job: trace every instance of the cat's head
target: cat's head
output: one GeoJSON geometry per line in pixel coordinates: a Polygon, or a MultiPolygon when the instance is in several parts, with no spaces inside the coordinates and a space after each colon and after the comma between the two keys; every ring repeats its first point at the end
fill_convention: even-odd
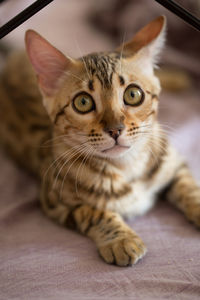
{"type": "Polygon", "coordinates": [[[158,95],[160,91],[159,81],[154,74],[154,68],[159,53],[164,43],[165,30],[166,24],[165,17],[161,16],[150,23],[137,33],[132,40],[122,45],[113,52],[93,53],[78,59],[74,59],[65,56],[37,33],[31,30],[27,31],[25,40],[28,55],[38,78],[38,84],[43,96],[43,103],[54,125],[55,130],[60,135],[65,143],[74,147],[79,147],[86,153],[91,151],[95,155],[110,157],[117,157],[125,155],[132,149],[141,149],[141,145],[147,142],[151,137],[151,130],[155,123],[158,106],[158,95]]]}

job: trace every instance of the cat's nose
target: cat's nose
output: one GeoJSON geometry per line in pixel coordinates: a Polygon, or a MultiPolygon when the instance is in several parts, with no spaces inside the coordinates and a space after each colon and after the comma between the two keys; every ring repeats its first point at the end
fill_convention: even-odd
{"type": "Polygon", "coordinates": [[[118,126],[120,127],[112,128],[108,128],[104,130],[115,140],[117,140],[117,138],[121,135],[122,131],[124,128],[124,126],[122,125],[118,126]]]}
{"type": "Polygon", "coordinates": [[[121,134],[121,130],[119,129],[110,129],[108,132],[111,137],[115,140],[117,140],[117,139],[120,135],[121,134]]]}

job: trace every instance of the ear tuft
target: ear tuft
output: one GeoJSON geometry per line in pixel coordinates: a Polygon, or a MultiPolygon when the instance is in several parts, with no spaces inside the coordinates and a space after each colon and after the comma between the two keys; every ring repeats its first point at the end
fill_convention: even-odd
{"type": "Polygon", "coordinates": [[[121,51],[122,47],[123,49],[123,55],[127,57],[131,57],[135,55],[136,53],[140,53],[142,54],[151,61],[152,65],[154,65],[157,60],[157,57],[161,50],[164,45],[165,40],[166,26],[166,17],[164,16],[160,16],[148,24],[138,32],[136,34],[133,39],[128,42],[124,46],[122,46],[116,50],[121,51]]]}
{"type": "Polygon", "coordinates": [[[61,77],[65,71],[72,63],[70,59],[66,57],[58,50],[36,32],[33,30],[27,30],[25,37],[25,42],[28,55],[33,67],[35,71],[38,76],[39,85],[43,93],[47,96],[51,96],[55,93],[58,86],[58,82],[61,77]]]}

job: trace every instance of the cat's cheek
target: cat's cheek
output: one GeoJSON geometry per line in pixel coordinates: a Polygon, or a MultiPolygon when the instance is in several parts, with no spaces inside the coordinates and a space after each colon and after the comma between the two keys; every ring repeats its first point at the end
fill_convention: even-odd
{"type": "Polygon", "coordinates": [[[114,140],[110,140],[112,141],[106,141],[98,146],[98,148],[97,148],[99,152],[104,152],[104,150],[111,148],[115,145],[115,144],[114,140]]]}

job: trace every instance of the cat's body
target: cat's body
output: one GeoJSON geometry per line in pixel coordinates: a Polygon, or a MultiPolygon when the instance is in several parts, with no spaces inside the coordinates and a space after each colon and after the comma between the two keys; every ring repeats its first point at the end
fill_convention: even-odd
{"type": "MultiPolygon", "coordinates": [[[[108,209],[117,212],[125,217],[131,217],[143,214],[154,205],[155,197],[155,193],[158,192],[169,183],[172,178],[177,167],[181,162],[167,142],[168,141],[163,139],[163,145],[169,148],[160,149],[160,140],[155,140],[155,153],[153,154],[142,147],[139,159],[135,159],[130,156],[121,159],[121,161],[112,161],[97,157],[86,161],[81,156],[69,171],[65,185],[65,190],[64,195],[68,204],[72,198],[72,206],[76,198],[84,198],[81,202],[77,200],[79,204],[83,202],[102,209],[108,209]],[[74,187],[71,194],[67,182],[71,175],[74,181],[69,185],[74,187]],[[170,169],[168,168],[170,160],[172,161],[170,169]],[[167,163],[167,175],[164,167],[167,163]]],[[[52,152],[53,136],[51,122],[43,106],[41,96],[37,86],[35,75],[25,53],[18,53],[11,56],[7,63],[7,67],[1,77],[0,81],[1,103],[0,101],[1,135],[1,143],[5,143],[5,149],[30,171],[45,180],[44,176],[48,178],[48,172],[45,172],[56,157],[52,152]],[[20,72],[16,73],[17,68],[20,72]]],[[[55,149],[61,153],[69,149],[66,145],[57,145],[61,140],[55,140],[55,149]]],[[[70,160],[63,169],[64,175],[73,160],[70,160]]],[[[159,134],[159,126],[156,122],[155,127],[155,133],[159,134]]]]}
{"type": "MultiPolygon", "coordinates": [[[[58,222],[89,236],[95,241],[101,255],[106,262],[125,266],[134,263],[145,254],[146,248],[141,240],[123,221],[120,217],[132,217],[143,214],[153,206],[158,193],[167,188],[169,200],[182,210],[186,216],[198,226],[200,225],[200,191],[181,158],[169,144],[156,119],[160,85],[149,64],[145,59],[141,63],[141,52],[137,50],[146,45],[141,44],[141,35],[137,46],[137,38],[134,43],[134,55],[132,61],[125,62],[130,59],[130,43],[124,50],[128,58],[122,56],[122,51],[107,53],[91,54],[78,61],[67,60],[54,48],[49,48],[50,57],[46,64],[34,54],[34,39],[38,42],[37,47],[49,47],[45,40],[30,31],[27,40],[28,54],[38,75],[39,85],[43,95],[43,101],[48,113],[44,109],[34,73],[24,54],[14,55],[7,64],[0,81],[0,116],[1,120],[0,137],[6,149],[20,162],[39,177],[41,181],[41,198],[43,209],[47,215],[58,222]],[[49,70],[47,66],[55,66],[59,63],[57,70],[49,70]],[[140,100],[132,105],[132,98],[140,100]]],[[[159,18],[149,25],[155,36],[143,42],[147,44],[158,35],[165,19],[159,18]]]]}
{"type": "Polygon", "coordinates": [[[1,123],[0,130],[1,142],[8,153],[15,157],[18,162],[34,174],[39,175],[41,164],[46,155],[49,150],[47,147],[40,147],[52,136],[51,129],[51,122],[42,104],[42,98],[37,86],[37,81],[27,57],[25,53],[20,52],[11,55],[7,60],[5,68],[0,77],[0,115],[1,123]]]}

